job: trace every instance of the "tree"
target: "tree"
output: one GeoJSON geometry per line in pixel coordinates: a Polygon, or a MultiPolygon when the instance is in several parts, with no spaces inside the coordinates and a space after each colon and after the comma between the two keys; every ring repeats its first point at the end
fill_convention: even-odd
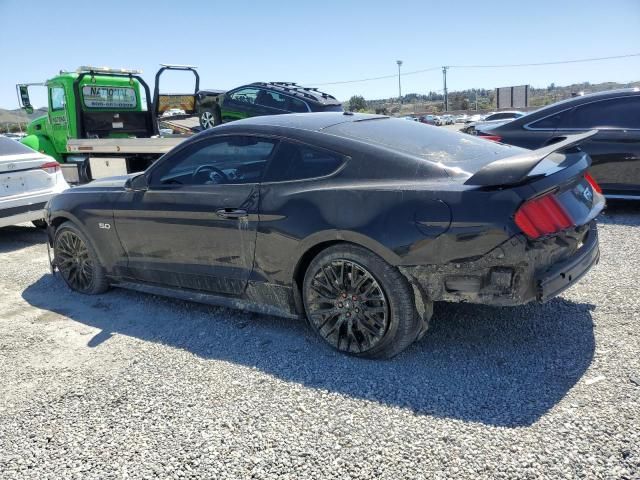
{"type": "Polygon", "coordinates": [[[357,95],[355,95],[350,98],[349,103],[349,111],[362,111],[367,109],[367,105],[366,101],[363,96],[357,95]]]}

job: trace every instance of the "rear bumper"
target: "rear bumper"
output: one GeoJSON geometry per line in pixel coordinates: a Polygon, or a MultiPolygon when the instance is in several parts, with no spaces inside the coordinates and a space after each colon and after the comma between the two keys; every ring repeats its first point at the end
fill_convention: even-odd
{"type": "Polygon", "coordinates": [[[599,242],[596,228],[592,227],[589,231],[585,242],[579,250],[571,257],[560,263],[555,265],[543,274],[538,276],[537,280],[538,292],[538,300],[544,302],[558,295],[581,279],[588,271],[592,267],[599,261],[599,242]]]}
{"type": "Polygon", "coordinates": [[[46,202],[52,195],[48,194],[29,197],[21,199],[20,205],[15,202],[4,202],[0,201],[0,227],[18,224],[44,218],[44,209],[46,202]]]}
{"type": "Polygon", "coordinates": [[[521,235],[517,235],[480,258],[442,265],[398,266],[400,270],[413,286],[414,290],[422,296],[421,301],[438,301],[465,302],[501,306],[517,306],[533,301],[544,302],[556,296],[580,280],[599,259],[599,248],[596,224],[592,222],[560,235],[532,242],[521,235]]]}
{"type": "Polygon", "coordinates": [[[34,209],[37,205],[28,206],[31,208],[20,213],[16,213],[9,215],[5,216],[5,212],[0,211],[0,227],[4,227],[12,225],[16,225],[21,223],[30,222],[35,220],[44,219],[45,215],[44,204],[41,204],[39,209],[34,209]]]}

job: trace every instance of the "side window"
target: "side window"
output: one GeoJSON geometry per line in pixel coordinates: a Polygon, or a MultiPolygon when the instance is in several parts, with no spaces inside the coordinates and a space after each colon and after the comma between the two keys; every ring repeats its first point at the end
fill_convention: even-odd
{"type": "Polygon", "coordinates": [[[172,185],[205,185],[257,183],[261,181],[268,159],[273,151],[276,142],[272,140],[246,136],[232,136],[211,140],[198,142],[186,148],[167,158],[152,172],[150,184],[157,187],[172,185]]]}
{"type": "Polygon", "coordinates": [[[259,90],[256,88],[243,88],[232,93],[227,96],[232,101],[239,103],[249,104],[251,105],[255,103],[259,90]]]}
{"type": "Polygon", "coordinates": [[[320,149],[316,149],[308,146],[286,142],[282,142],[273,160],[265,177],[265,181],[284,181],[308,179],[325,176],[334,172],[344,163],[345,159],[340,155],[320,149]]]}
{"type": "Polygon", "coordinates": [[[64,109],[66,104],[64,88],[62,87],[50,87],[50,95],[51,107],[52,111],[60,110],[64,109]]]}
{"type": "Polygon", "coordinates": [[[562,120],[566,115],[566,111],[564,112],[560,112],[541,119],[532,123],[528,125],[529,128],[538,129],[542,129],[547,130],[556,129],[559,127],[562,120]]]}
{"type": "Polygon", "coordinates": [[[566,128],[588,128],[640,129],[640,96],[633,96],[595,102],[576,107],[563,125],[566,128]]]}
{"type": "Polygon", "coordinates": [[[310,111],[306,103],[299,99],[292,97],[287,97],[288,103],[287,110],[291,112],[302,113],[310,111]]]}
{"type": "Polygon", "coordinates": [[[266,90],[260,89],[257,95],[256,100],[256,104],[259,105],[284,111],[288,110],[287,109],[287,98],[279,93],[266,90]]]}

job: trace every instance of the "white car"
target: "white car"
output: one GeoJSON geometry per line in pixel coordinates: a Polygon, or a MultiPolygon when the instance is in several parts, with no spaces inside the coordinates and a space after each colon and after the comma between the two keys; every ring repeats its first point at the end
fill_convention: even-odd
{"type": "Polygon", "coordinates": [[[505,120],[509,120],[519,118],[525,115],[525,113],[520,111],[502,111],[498,112],[491,112],[483,117],[483,121],[505,120]]]}
{"type": "Polygon", "coordinates": [[[44,208],[47,201],[55,195],[69,188],[61,172],[60,165],[51,157],[35,151],[24,145],[10,138],[0,137],[0,227],[31,221],[38,227],[44,227],[44,208]]]}
{"type": "Polygon", "coordinates": [[[177,108],[171,108],[167,110],[160,116],[165,117],[170,117],[180,115],[186,115],[186,114],[185,110],[177,108]]]}

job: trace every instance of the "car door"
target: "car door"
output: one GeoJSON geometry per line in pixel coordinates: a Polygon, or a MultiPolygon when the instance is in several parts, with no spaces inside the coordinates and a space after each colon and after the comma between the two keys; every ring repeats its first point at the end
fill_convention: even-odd
{"type": "Polygon", "coordinates": [[[254,116],[268,115],[273,113],[266,107],[257,102],[258,97],[265,91],[255,87],[243,87],[225,94],[221,109],[222,122],[228,122],[254,116]]]}
{"type": "Polygon", "coordinates": [[[570,111],[561,124],[555,135],[569,134],[592,129],[598,129],[598,133],[579,146],[592,157],[591,173],[607,194],[640,194],[640,95],[627,96],[591,102],[576,107],[570,111]]]}
{"type": "Polygon", "coordinates": [[[244,291],[253,267],[259,204],[259,186],[265,166],[275,146],[276,141],[257,137],[233,135],[207,138],[188,145],[167,155],[146,173],[148,188],[144,191],[125,192],[114,207],[115,227],[128,258],[128,263],[121,275],[140,281],[190,289],[237,295],[244,291]]]}
{"type": "Polygon", "coordinates": [[[65,89],[62,84],[48,84],[49,94],[49,120],[51,131],[51,138],[57,152],[64,152],[67,148],[69,121],[67,117],[67,103],[65,89]]]}

